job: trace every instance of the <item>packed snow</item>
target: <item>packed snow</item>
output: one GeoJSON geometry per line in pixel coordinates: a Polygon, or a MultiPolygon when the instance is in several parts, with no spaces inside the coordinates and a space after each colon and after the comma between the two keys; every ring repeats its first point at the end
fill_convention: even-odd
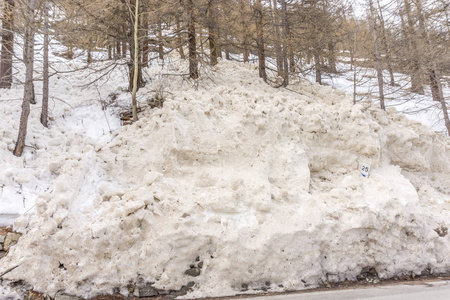
{"type": "Polygon", "coordinates": [[[140,103],[144,108],[155,93],[165,91],[164,107],[143,110],[137,123],[121,127],[118,118],[121,104],[130,101],[126,88],[126,69],[119,67],[95,86],[79,89],[89,81],[88,70],[53,77],[51,83],[55,101],[51,111],[52,125],[48,130],[39,125],[39,105],[31,111],[26,153],[19,159],[11,154],[18,128],[21,88],[3,91],[0,99],[2,138],[0,142],[1,214],[23,214],[15,220],[14,229],[24,234],[18,244],[1,260],[0,273],[14,266],[19,266],[4,276],[1,296],[9,291],[8,282],[23,280],[36,290],[53,296],[62,289],[68,294],[89,297],[116,291],[129,296],[127,285],[151,283],[160,290],[176,290],[191,282],[195,284],[185,298],[237,294],[247,285],[250,292],[264,289],[275,291],[309,288],[330,280],[354,280],[364,267],[374,267],[382,279],[402,274],[419,274],[427,268],[436,274],[450,270],[450,235],[437,234],[450,225],[450,139],[390,109],[385,113],[367,100],[353,104],[350,96],[329,86],[314,85],[301,78],[293,79],[289,90],[272,88],[259,79],[255,65],[224,61],[212,70],[203,70],[204,76],[195,82],[180,76],[167,76],[163,74],[183,74],[187,68],[185,61],[173,61],[162,66],[155,64],[147,71],[152,79],[140,92],[140,103]],[[204,263],[199,276],[193,278],[184,272],[200,262],[204,263]],[[119,96],[115,105],[100,105],[113,92],[119,96]],[[370,175],[363,177],[360,169],[363,164],[371,166],[370,175]]]}

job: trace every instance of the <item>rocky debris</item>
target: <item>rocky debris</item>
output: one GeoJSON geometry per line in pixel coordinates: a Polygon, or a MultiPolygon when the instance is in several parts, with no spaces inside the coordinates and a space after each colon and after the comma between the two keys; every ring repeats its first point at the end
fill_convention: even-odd
{"type": "Polygon", "coordinates": [[[202,269],[204,264],[203,261],[201,261],[199,256],[197,256],[194,264],[191,264],[189,269],[185,271],[185,274],[190,276],[195,277],[199,276],[201,273],[201,269],[202,269]]]}
{"type": "Polygon", "coordinates": [[[139,297],[151,297],[158,296],[159,294],[158,290],[152,286],[150,285],[152,284],[147,284],[147,285],[138,289],[139,295],[139,297]]]}
{"type": "Polygon", "coordinates": [[[40,293],[30,290],[25,294],[23,299],[26,300],[51,300],[51,297],[47,296],[43,295],[45,294],[40,293]]]}
{"type": "Polygon", "coordinates": [[[423,270],[420,275],[423,276],[430,276],[431,274],[431,270],[428,268],[427,268],[423,270]]]}
{"type": "Polygon", "coordinates": [[[368,283],[372,283],[376,284],[380,282],[380,280],[377,272],[375,268],[371,267],[366,267],[362,269],[360,274],[358,275],[357,276],[357,280],[361,282],[362,281],[364,281],[368,283]]]}
{"type": "Polygon", "coordinates": [[[4,238],[3,246],[3,250],[7,252],[13,246],[17,243],[21,235],[18,233],[13,232],[9,232],[5,235],[7,236],[4,238]]]}
{"type": "MultiPolygon", "coordinates": [[[[127,125],[131,125],[133,122],[132,118],[133,114],[132,109],[128,109],[130,110],[123,111],[119,113],[119,115],[121,122],[122,126],[127,125]]],[[[138,107],[137,110],[138,113],[142,112],[142,108],[138,107]]]]}
{"type": "Polygon", "coordinates": [[[58,292],[55,296],[53,300],[80,300],[83,299],[79,297],[66,294],[65,294],[62,292],[58,292]]]}
{"type": "Polygon", "coordinates": [[[185,274],[190,276],[195,277],[199,276],[201,272],[201,269],[197,267],[192,267],[194,268],[191,268],[185,271],[185,274]]]}
{"type": "Polygon", "coordinates": [[[20,234],[12,232],[12,228],[0,228],[0,259],[4,257],[9,250],[11,246],[15,245],[17,242],[20,236],[20,234]]]}
{"type": "Polygon", "coordinates": [[[1,257],[1,252],[5,251],[4,250],[4,246],[3,248],[5,237],[5,235],[1,235],[0,233],[0,259],[2,256],[1,257]]]}
{"type": "Polygon", "coordinates": [[[446,227],[442,226],[440,227],[435,229],[434,231],[441,237],[445,237],[448,233],[448,228],[446,227]]]}

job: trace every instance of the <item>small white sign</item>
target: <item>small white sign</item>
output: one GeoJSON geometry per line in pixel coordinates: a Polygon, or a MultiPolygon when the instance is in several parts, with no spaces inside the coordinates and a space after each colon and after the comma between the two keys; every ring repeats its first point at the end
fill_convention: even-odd
{"type": "Polygon", "coordinates": [[[360,166],[360,171],[363,177],[364,177],[368,178],[369,176],[370,171],[371,167],[371,165],[367,163],[362,163],[361,168],[360,166]]]}

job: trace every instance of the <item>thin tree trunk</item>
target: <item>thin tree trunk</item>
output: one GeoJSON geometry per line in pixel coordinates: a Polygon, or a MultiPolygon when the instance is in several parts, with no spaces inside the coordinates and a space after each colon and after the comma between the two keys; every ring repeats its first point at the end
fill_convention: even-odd
{"type": "Polygon", "coordinates": [[[276,55],[277,69],[277,73],[282,77],[284,73],[283,68],[283,62],[280,44],[280,40],[279,23],[278,14],[277,1],[273,0],[273,8],[272,6],[272,2],[270,2],[271,6],[272,15],[273,23],[273,29],[275,37],[275,49],[276,55]]]}
{"type": "Polygon", "coordinates": [[[92,63],[93,59],[92,58],[92,53],[90,49],[88,49],[87,54],[87,62],[88,64],[92,63]]]}
{"type": "Polygon", "coordinates": [[[282,22],[282,32],[283,38],[282,45],[282,49],[283,73],[283,84],[282,84],[285,88],[289,83],[289,68],[287,56],[287,36],[288,38],[287,31],[287,11],[286,2],[285,0],[281,0],[282,22]]]}
{"type": "Polygon", "coordinates": [[[288,58],[289,64],[289,68],[290,72],[294,72],[296,71],[296,67],[295,62],[293,49],[291,39],[291,31],[289,21],[287,18],[286,31],[287,29],[287,39],[288,37],[287,46],[288,58]]]}
{"type": "Polygon", "coordinates": [[[48,13],[49,15],[49,9],[47,0],[46,0],[44,4],[44,34],[43,57],[43,89],[42,108],[40,120],[41,124],[45,127],[48,127],[48,112],[49,90],[49,18],[48,13]]]}
{"type": "Polygon", "coordinates": [[[258,50],[259,62],[259,75],[266,83],[267,79],[266,69],[265,58],[265,46],[264,39],[263,22],[262,5],[261,0],[256,0],[256,5],[255,9],[256,17],[257,39],[258,50]]]}
{"type": "Polygon", "coordinates": [[[164,60],[164,53],[163,42],[162,27],[162,23],[161,19],[158,19],[158,47],[159,59],[164,60]]]}
{"type": "Polygon", "coordinates": [[[108,60],[112,60],[113,59],[113,55],[112,54],[113,50],[111,45],[109,45],[107,46],[108,54],[108,60]]]}
{"type": "Polygon", "coordinates": [[[115,59],[120,59],[121,55],[121,45],[120,41],[116,41],[116,46],[115,57],[114,55],[115,59]]]}
{"type": "Polygon", "coordinates": [[[10,89],[12,84],[12,65],[14,38],[14,0],[4,0],[2,32],[1,64],[0,69],[0,88],[5,88],[10,89]]]}
{"type": "Polygon", "coordinates": [[[419,28],[420,34],[425,43],[428,48],[427,55],[427,59],[425,60],[425,64],[428,70],[428,74],[430,82],[430,86],[432,94],[433,100],[439,102],[441,101],[441,95],[443,99],[442,91],[440,85],[440,78],[438,73],[434,55],[433,54],[433,46],[430,40],[427,29],[425,23],[425,18],[420,0],[415,0],[414,2],[417,8],[417,14],[419,18],[419,28]]]}
{"type": "Polygon", "coordinates": [[[138,88],[139,65],[139,41],[138,36],[139,14],[139,0],[135,0],[134,28],[134,64],[133,84],[132,91],[132,119],[134,123],[138,120],[137,111],[137,101],[136,96],[138,88]]]}
{"type": "Polygon", "coordinates": [[[249,51],[248,38],[248,34],[247,32],[248,30],[246,22],[245,9],[245,5],[244,0],[240,0],[241,12],[241,25],[242,29],[243,39],[242,46],[243,44],[243,59],[244,63],[249,61],[249,51]]]}
{"type": "Polygon", "coordinates": [[[193,0],[187,0],[186,3],[187,19],[188,31],[189,53],[189,73],[191,79],[196,79],[199,77],[198,66],[197,56],[196,49],[196,33],[195,28],[194,9],[193,0]]]}
{"type": "Polygon", "coordinates": [[[410,4],[409,0],[404,0],[405,7],[408,24],[408,31],[409,39],[411,43],[412,59],[410,59],[411,68],[410,73],[411,71],[411,91],[422,95],[424,94],[423,81],[422,83],[421,58],[421,54],[419,50],[418,45],[416,34],[414,28],[414,22],[413,18],[410,4]]]}
{"type": "MultiPolygon", "coordinates": [[[[215,45],[217,58],[223,58],[222,54],[222,50],[224,42],[223,43],[223,38],[221,38],[221,35],[219,26],[217,26],[217,22],[216,20],[215,29],[216,27],[215,37],[215,41],[216,41],[215,45]]],[[[217,18],[217,14],[215,12],[214,17],[217,18]]]]}
{"type": "Polygon", "coordinates": [[[390,46],[387,40],[386,30],[385,25],[383,14],[380,3],[380,0],[377,0],[378,9],[379,11],[381,30],[382,39],[386,54],[385,57],[387,65],[387,67],[390,77],[390,85],[393,86],[395,85],[395,82],[391,60],[390,46]]]}
{"type": "Polygon", "coordinates": [[[378,83],[380,102],[381,109],[386,110],[385,108],[384,93],[384,84],[381,63],[378,45],[378,42],[377,25],[374,17],[375,13],[372,0],[370,0],[369,4],[370,6],[372,29],[374,37],[374,46],[376,62],[377,77],[378,83]]]}
{"type": "Polygon", "coordinates": [[[214,4],[214,0],[209,0],[208,3],[208,36],[210,52],[210,65],[215,66],[218,62],[216,44],[216,25],[215,21],[214,4]]]}
{"type": "Polygon", "coordinates": [[[126,41],[122,41],[122,58],[126,58],[127,56],[127,43],[126,41]]]}
{"type": "Polygon", "coordinates": [[[35,0],[29,0],[27,10],[27,19],[25,38],[25,43],[24,60],[26,68],[25,76],[25,80],[24,95],[22,106],[22,111],[20,120],[20,124],[18,136],[13,154],[19,157],[21,156],[25,147],[25,144],[27,132],[28,119],[30,111],[30,103],[32,99],[33,87],[33,79],[34,57],[34,18],[35,0]]]}
{"type": "Polygon", "coordinates": [[[184,60],[185,58],[185,56],[183,46],[182,35],[180,25],[180,21],[177,15],[176,24],[176,29],[178,33],[177,37],[177,41],[179,46],[178,49],[180,56],[180,58],[184,60]]]}
{"type": "Polygon", "coordinates": [[[314,55],[313,53],[314,58],[315,70],[315,78],[317,83],[322,84],[321,77],[321,69],[320,54],[320,50],[316,47],[314,50],[314,55]]]}
{"type": "Polygon", "coordinates": [[[148,28],[148,20],[146,15],[142,16],[143,26],[144,30],[143,31],[144,35],[143,40],[142,61],[142,67],[148,67],[149,57],[149,47],[148,28]]]}
{"type": "Polygon", "coordinates": [[[335,45],[333,41],[332,41],[328,43],[328,63],[330,70],[331,73],[337,73],[336,62],[336,56],[335,45]]]}

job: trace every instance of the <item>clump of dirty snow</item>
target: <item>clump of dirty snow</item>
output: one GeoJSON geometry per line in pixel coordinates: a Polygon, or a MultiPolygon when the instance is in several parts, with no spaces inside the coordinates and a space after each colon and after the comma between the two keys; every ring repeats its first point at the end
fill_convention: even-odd
{"type": "MultiPolygon", "coordinates": [[[[187,297],[231,295],[238,293],[245,287],[251,290],[289,290],[315,286],[333,276],[338,280],[354,280],[364,267],[372,267],[384,278],[402,274],[419,274],[427,268],[436,273],[450,271],[450,236],[441,234],[435,229],[449,226],[450,214],[450,144],[449,139],[391,110],[384,112],[366,103],[352,105],[350,98],[341,92],[317,85],[295,86],[295,91],[272,88],[257,78],[253,65],[222,62],[214,73],[194,86],[178,77],[170,82],[171,96],[165,99],[163,107],[144,111],[138,122],[114,132],[112,140],[80,139],[68,146],[65,156],[55,156],[48,168],[54,178],[50,191],[43,191],[36,199],[36,214],[22,216],[15,222],[15,229],[24,234],[19,242],[3,260],[1,269],[21,265],[4,277],[9,280],[25,280],[37,290],[51,295],[62,289],[69,294],[89,297],[119,289],[124,294],[128,294],[127,285],[151,283],[158,290],[177,290],[191,282],[195,283],[187,297]],[[359,171],[362,164],[371,164],[370,177],[363,177],[359,171]],[[192,277],[187,271],[202,262],[198,276],[192,277]]],[[[154,82],[140,91],[151,90],[154,82]]]]}

